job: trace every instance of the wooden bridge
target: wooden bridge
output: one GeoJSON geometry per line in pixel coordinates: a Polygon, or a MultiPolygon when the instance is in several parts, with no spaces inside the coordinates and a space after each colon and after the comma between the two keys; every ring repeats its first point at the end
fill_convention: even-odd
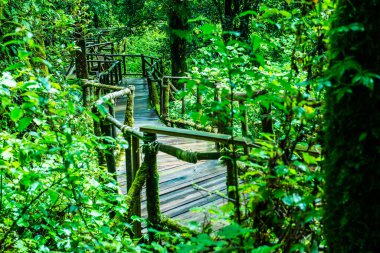
{"type": "MultiPolygon", "coordinates": [[[[221,145],[238,144],[246,147],[250,146],[244,139],[240,139],[224,134],[216,134],[218,128],[209,126],[205,127],[197,123],[186,120],[172,120],[169,116],[169,102],[170,96],[174,99],[177,90],[170,82],[177,82],[178,78],[164,77],[161,59],[142,55],[115,54],[111,43],[92,43],[87,45],[88,53],[86,57],[87,68],[92,80],[83,80],[83,101],[86,106],[93,104],[93,112],[101,118],[100,122],[94,121],[94,131],[97,136],[103,136],[105,145],[111,142],[106,136],[115,137],[121,133],[129,144],[127,149],[121,153],[120,160],[116,155],[113,145],[109,145],[108,150],[99,150],[99,163],[107,166],[109,172],[113,173],[127,199],[130,208],[126,217],[130,220],[133,214],[147,218],[146,226],[157,229],[168,228],[173,230],[190,232],[184,225],[189,221],[207,221],[207,214],[202,212],[192,213],[191,209],[197,207],[203,208],[214,205],[220,205],[230,200],[238,207],[237,195],[235,190],[227,192],[228,187],[237,187],[237,175],[232,162],[227,161],[227,167],[219,159],[228,152],[220,152],[221,145]],[[140,61],[141,73],[131,73],[128,69],[130,59],[140,61]],[[208,131],[208,132],[166,127],[162,122],[172,126],[189,127],[208,131]],[[178,223],[165,217],[176,219],[178,223]],[[134,78],[129,76],[139,76],[134,78]]],[[[134,222],[134,236],[141,236],[141,223],[134,222]]],[[[180,100],[181,107],[180,112],[185,116],[186,108],[185,97],[180,100]]],[[[197,89],[197,103],[201,106],[203,94],[197,89]]],[[[221,101],[220,92],[215,88],[215,101],[221,101]]],[[[218,122],[219,130],[227,126],[218,122]]],[[[183,90],[187,89],[184,83],[183,90]]]]}
{"type": "MultiPolygon", "coordinates": [[[[214,191],[226,195],[226,186],[225,182],[226,174],[226,168],[218,161],[202,161],[195,164],[185,162],[159,151],[157,156],[158,164],[160,202],[162,214],[180,221],[184,224],[188,221],[203,221],[207,217],[207,213],[199,213],[189,212],[192,207],[204,207],[221,204],[228,201],[219,194],[213,194],[214,191]]],[[[143,126],[164,126],[157,115],[156,111],[150,105],[149,96],[146,78],[127,78],[122,82],[126,86],[133,85],[135,89],[134,106],[134,127],[138,129],[143,126]]],[[[199,152],[204,152],[215,151],[215,143],[191,139],[172,136],[158,135],[158,141],[167,145],[178,147],[185,150],[191,150],[199,152]]],[[[118,180],[123,193],[127,193],[126,169],[124,159],[117,168],[118,180]]],[[[116,105],[115,118],[124,123],[126,98],[118,99],[116,105]]],[[[147,217],[146,206],[145,188],[141,195],[142,213],[142,217],[147,217]]]]}
{"type": "MultiPolygon", "coordinates": [[[[213,80],[170,77],[163,74],[162,60],[150,56],[115,53],[113,43],[94,41],[86,44],[82,43],[82,56],[78,55],[76,59],[77,71],[87,70],[91,78],[83,80],[83,102],[85,106],[91,106],[93,112],[100,120],[93,119],[94,132],[107,148],[98,150],[98,163],[105,166],[119,184],[122,193],[126,195],[126,203],[129,208],[124,216],[117,218],[133,224],[133,228],[130,232],[131,236],[141,238],[141,223],[133,219],[134,215],[146,218],[144,225],[155,230],[167,230],[194,234],[185,226],[188,221],[204,221],[206,213],[191,213],[192,208],[223,204],[229,202],[233,204],[235,210],[234,219],[239,223],[242,216],[240,209],[242,203],[240,199],[237,157],[243,155],[247,158],[251,148],[261,148],[268,141],[250,139],[248,128],[248,108],[245,102],[258,98],[267,91],[253,91],[249,93],[235,92],[213,80]],[[120,152],[116,152],[114,139],[119,135],[128,143],[128,147],[120,152]],[[191,121],[187,116],[187,100],[191,100],[192,109],[199,117],[191,121]],[[234,136],[231,125],[239,125],[239,136],[234,136]],[[206,116],[208,125],[201,125],[198,120],[201,116],[206,116]],[[140,72],[131,71],[130,66],[138,64],[140,72]],[[172,115],[183,115],[174,119],[172,115]],[[83,53],[87,47],[89,54],[83,53]],[[233,117],[237,111],[239,117],[233,117]],[[86,66],[78,66],[84,62],[86,66]]],[[[262,110],[266,113],[262,117],[262,130],[273,128],[269,110],[262,110]]],[[[294,149],[299,152],[320,153],[314,147],[296,145],[294,149]]],[[[149,241],[154,240],[154,233],[149,233],[149,241]]]]}
{"type": "MultiPolygon", "coordinates": [[[[93,111],[101,120],[94,120],[94,133],[100,137],[105,145],[109,144],[107,150],[99,150],[99,163],[107,167],[108,171],[115,176],[130,208],[125,216],[126,221],[131,222],[133,215],[146,217],[146,227],[158,230],[167,229],[180,232],[193,233],[183,225],[190,221],[204,221],[205,213],[193,213],[189,211],[195,207],[205,207],[230,202],[235,206],[235,221],[241,222],[238,170],[236,160],[239,155],[247,155],[251,148],[260,147],[265,141],[250,141],[248,135],[247,100],[254,99],[266,93],[265,91],[254,91],[248,94],[231,91],[216,82],[209,80],[169,77],[164,75],[161,59],[144,55],[115,54],[112,43],[96,43],[87,44],[89,52],[86,56],[87,69],[93,80],[83,80],[83,101],[86,106],[92,105],[93,111]],[[209,125],[202,125],[185,117],[187,109],[186,99],[191,99],[196,106],[191,109],[201,116],[206,115],[209,120],[209,125]],[[128,147],[118,159],[110,137],[114,138],[120,133],[128,143],[128,147]],[[240,125],[240,136],[234,136],[229,127],[233,125],[232,106],[236,106],[240,116],[234,121],[240,125]],[[141,69],[138,73],[129,70],[129,66],[138,64],[141,69]],[[184,118],[171,118],[173,110],[184,118]],[[234,159],[221,159],[229,156],[234,159]],[[207,95],[207,103],[204,102],[207,95]]],[[[133,222],[133,234],[137,237],[141,237],[141,223],[133,222]]],[[[309,147],[296,146],[297,151],[314,151],[309,147]]],[[[265,116],[261,124],[271,124],[265,116]]],[[[149,233],[150,240],[154,240],[154,235],[149,233]]]]}

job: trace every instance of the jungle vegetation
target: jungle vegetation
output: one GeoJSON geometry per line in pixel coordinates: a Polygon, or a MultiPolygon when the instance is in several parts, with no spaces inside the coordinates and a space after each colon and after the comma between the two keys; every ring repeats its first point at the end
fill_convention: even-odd
{"type": "MultiPolygon", "coordinates": [[[[375,198],[379,191],[380,137],[380,45],[378,40],[380,4],[378,0],[361,1],[333,0],[160,0],[0,0],[0,252],[380,252],[380,204],[375,198]],[[266,139],[266,145],[251,149],[248,155],[240,156],[239,161],[243,168],[239,173],[242,219],[238,222],[232,218],[235,210],[230,204],[210,209],[213,219],[191,225],[194,235],[169,231],[155,231],[156,241],[133,238],[130,233],[131,224],[117,219],[128,209],[124,196],[118,193],[117,181],[97,161],[97,151],[104,148],[104,142],[92,130],[94,115],[90,108],[83,106],[80,78],[87,78],[88,73],[77,68],[76,77],[67,74],[83,48],[85,40],[95,36],[100,28],[114,28],[104,36],[107,41],[112,41],[120,52],[125,49],[127,53],[152,55],[163,59],[164,71],[168,75],[217,80],[224,88],[224,93],[243,92],[249,95],[264,89],[265,94],[245,104],[248,116],[247,139],[266,139]],[[304,147],[308,152],[297,152],[296,147],[304,147]],[[225,224],[215,231],[212,224],[225,224]]],[[[229,101],[214,102],[206,85],[201,88],[210,106],[207,113],[199,114],[196,101],[188,101],[187,119],[207,126],[213,112],[224,116],[226,121],[233,116],[228,133],[238,136],[243,134],[237,123],[242,116],[233,104],[227,109],[229,101]]],[[[116,148],[125,148],[125,143],[116,140],[111,143],[116,148]]],[[[181,117],[173,111],[171,117],[181,117]]]]}

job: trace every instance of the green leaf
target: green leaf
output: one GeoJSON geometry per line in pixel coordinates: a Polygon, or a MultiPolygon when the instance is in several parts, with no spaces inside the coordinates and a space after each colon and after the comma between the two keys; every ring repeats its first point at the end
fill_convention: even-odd
{"type": "Polygon", "coordinates": [[[17,107],[15,107],[11,112],[10,116],[12,121],[16,122],[23,116],[24,112],[23,110],[17,107]]]}
{"type": "Polygon", "coordinates": [[[31,52],[29,52],[23,49],[19,49],[18,52],[18,57],[22,60],[23,60],[29,56],[30,54],[31,56],[31,52]]]}
{"type": "Polygon", "coordinates": [[[206,24],[202,25],[199,29],[202,31],[203,31],[204,34],[209,35],[213,33],[213,32],[217,30],[216,26],[211,24],[206,24]]]}
{"type": "Polygon", "coordinates": [[[26,219],[22,218],[17,221],[17,225],[21,227],[29,227],[29,223],[26,219]]]}
{"type": "Polygon", "coordinates": [[[317,159],[309,154],[305,152],[305,153],[302,154],[304,161],[308,164],[317,164],[317,159]]]}
{"type": "Polygon", "coordinates": [[[25,118],[23,118],[19,121],[18,126],[18,130],[20,131],[24,131],[31,123],[33,119],[29,117],[25,118]]]}
{"type": "Polygon", "coordinates": [[[48,193],[50,200],[50,201],[52,204],[56,202],[58,198],[59,194],[54,190],[50,189],[47,193],[48,193]]]}
{"type": "Polygon", "coordinates": [[[17,69],[19,69],[25,67],[25,64],[21,62],[20,62],[13,64],[7,67],[5,70],[6,71],[17,69]]]}
{"type": "Polygon", "coordinates": [[[359,140],[360,142],[366,139],[367,135],[367,133],[363,133],[359,136],[359,140]]]}
{"type": "Polygon", "coordinates": [[[279,246],[280,248],[281,244],[279,244],[275,245],[270,247],[271,246],[262,246],[252,250],[251,253],[266,253],[277,252],[275,251],[279,246]]]}
{"type": "Polygon", "coordinates": [[[91,213],[91,215],[95,217],[99,217],[102,216],[102,213],[95,210],[92,210],[91,213]]]}
{"type": "Polygon", "coordinates": [[[209,22],[210,20],[207,18],[203,16],[200,16],[192,19],[188,19],[187,23],[188,22],[189,23],[193,23],[199,21],[205,21],[209,22]]]}
{"type": "Polygon", "coordinates": [[[240,225],[236,224],[232,224],[232,225],[227,226],[222,229],[218,234],[220,234],[218,235],[227,239],[232,239],[237,238],[242,235],[246,232],[246,229],[242,228],[240,225]]]}

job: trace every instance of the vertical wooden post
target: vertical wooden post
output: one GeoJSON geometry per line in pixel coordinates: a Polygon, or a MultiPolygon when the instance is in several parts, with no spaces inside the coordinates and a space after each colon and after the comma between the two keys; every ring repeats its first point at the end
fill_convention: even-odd
{"type": "Polygon", "coordinates": [[[169,95],[170,87],[167,79],[162,79],[161,82],[161,89],[160,104],[161,118],[165,120],[166,119],[168,118],[169,104],[169,95]]]}
{"type": "Polygon", "coordinates": [[[147,77],[146,69],[145,58],[143,54],[141,54],[142,68],[142,73],[143,77],[147,77]]]}
{"type": "MultiPolygon", "coordinates": [[[[222,113],[218,110],[215,110],[213,114],[215,120],[214,122],[217,134],[221,132],[220,128],[221,126],[221,117],[220,113],[222,113]]],[[[221,96],[220,85],[218,84],[215,85],[214,94],[214,102],[219,105],[221,102],[221,96]]],[[[217,151],[220,151],[220,147],[221,148],[219,143],[215,143],[215,144],[217,151]]]]}
{"type": "Polygon", "coordinates": [[[164,113],[164,101],[163,96],[164,98],[163,92],[164,94],[164,90],[163,88],[168,81],[167,79],[161,79],[160,88],[160,94],[159,98],[160,106],[160,112],[161,118],[164,113]]]}
{"type": "Polygon", "coordinates": [[[160,69],[161,77],[165,76],[164,75],[164,68],[162,59],[159,60],[160,64],[160,69]]]}
{"type": "MultiPolygon", "coordinates": [[[[232,202],[236,209],[236,201],[238,192],[236,188],[236,179],[237,181],[236,174],[236,164],[233,159],[233,157],[229,157],[224,159],[227,169],[226,177],[227,195],[229,199],[233,200],[232,202]]],[[[232,135],[232,125],[231,108],[226,110],[224,115],[220,111],[218,117],[218,133],[232,135]]],[[[218,88],[217,93],[216,91],[217,96],[217,100],[219,103],[224,100],[228,100],[228,97],[223,96],[222,90],[218,88]]],[[[220,145],[220,149],[227,149],[228,152],[231,149],[229,145],[220,145]]]]}
{"type": "MultiPolygon", "coordinates": [[[[182,101],[182,112],[181,112],[184,118],[185,112],[186,114],[186,110],[185,106],[186,106],[185,100],[185,96],[183,96],[182,101]]],[[[183,91],[185,94],[186,90],[186,83],[183,83],[183,91]]]]}
{"type": "MultiPolygon", "coordinates": [[[[140,166],[140,146],[138,138],[129,136],[125,136],[125,138],[128,142],[128,149],[125,151],[126,155],[126,166],[127,192],[131,186],[136,174],[138,169],[140,166]]],[[[132,127],[134,124],[134,101],[135,87],[131,85],[127,87],[132,91],[127,97],[125,116],[124,124],[132,127]]],[[[141,216],[141,205],[140,198],[137,198],[134,205],[132,208],[133,209],[132,214],[134,215],[141,216]]],[[[141,225],[138,221],[133,224],[133,230],[136,237],[141,237],[141,225]]]]}
{"type": "MultiPolygon", "coordinates": [[[[218,134],[219,133],[223,133],[224,131],[224,129],[223,118],[221,114],[223,112],[219,111],[215,111],[214,115],[216,119],[216,125],[218,134]]],[[[214,101],[218,104],[222,103],[221,102],[221,89],[220,85],[217,84],[215,88],[214,101]]]]}
{"type": "Polygon", "coordinates": [[[113,69],[110,69],[112,70],[108,72],[108,76],[110,77],[110,84],[113,85],[114,83],[113,73],[113,69]]]}
{"type": "MultiPolygon", "coordinates": [[[[93,121],[94,133],[96,136],[100,137],[102,133],[101,134],[101,129],[100,122],[99,122],[94,119],[93,121]]],[[[100,166],[104,166],[106,164],[105,162],[104,153],[101,149],[97,149],[98,155],[98,162],[100,166]]],[[[94,93],[94,100],[100,98],[101,94],[101,89],[99,88],[97,88],[94,93]]],[[[92,110],[92,112],[100,118],[100,115],[96,107],[94,105],[91,110],[92,110]]]]}
{"type": "MultiPolygon", "coordinates": [[[[128,142],[128,148],[125,152],[126,172],[127,192],[128,191],[132,184],[133,180],[133,176],[132,157],[132,147],[131,149],[132,143],[131,136],[125,136],[125,138],[128,142]]],[[[132,86],[127,87],[131,90],[131,92],[127,97],[125,113],[124,125],[126,125],[132,127],[134,124],[134,116],[133,112],[134,104],[134,94],[135,88],[136,87],[132,86]]]]}
{"type": "Polygon", "coordinates": [[[123,67],[124,75],[128,74],[127,73],[126,64],[126,56],[124,55],[122,56],[123,62],[123,67]]]}
{"type": "Polygon", "coordinates": [[[168,119],[169,115],[169,99],[170,87],[168,83],[166,82],[164,86],[162,87],[163,91],[163,106],[164,110],[163,117],[164,119],[168,119]]]}
{"type": "Polygon", "coordinates": [[[86,107],[87,107],[89,103],[88,98],[89,95],[88,92],[87,80],[83,79],[82,80],[82,94],[83,106],[86,107]]]}
{"type": "MultiPolygon", "coordinates": [[[[247,137],[248,133],[248,125],[247,112],[247,108],[245,104],[245,101],[239,101],[239,109],[241,116],[241,121],[242,135],[243,137],[247,137]]],[[[248,154],[249,152],[249,148],[245,146],[244,149],[245,154],[248,154]]]]}
{"type": "Polygon", "coordinates": [[[120,84],[122,84],[123,75],[122,72],[122,62],[119,62],[118,69],[119,70],[120,84]]]}
{"type": "MultiPolygon", "coordinates": [[[[115,180],[117,181],[116,168],[116,161],[114,155],[114,147],[112,147],[110,142],[109,141],[105,141],[105,144],[108,144],[109,146],[106,151],[105,154],[106,161],[107,167],[108,172],[113,174],[115,180]]],[[[101,122],[100,126],[101,126],[102,137],[103,136],[113,137],[112,136],[112,126],[110,123],[106,122],[101,122]]]]}
{"type": "MultiPolygon", "coordinates": [[[[131,147],[132,155],[132,173],[133,179],[135,179],[138,168],[139,170],[140,164],[140,140],[136,137],[132,137],[131,139],[131,143],[132,149],[131,147]]],[[[132,209],[133,209],[132,214],[141,217],[141,203],[140,196],[138,196],[135,200],[132,209]]],[[[137,238],[141,237],[141,223],[139,222],[134,222],[133,225],[134,236],[137,238]]]]}
{"type": "Polygon", "coordinates": [[[160,105],[160,101],[158,97],[157,91],[156,89],[155,80],[151,80],[153,79],[150,77],[147,78],[147,79],[149,94],[151,102],[153,106],[153,107],[157,109],[157,106],[160,105]]]}
{"type": "MultiPolygon", "coordinates": [[[[109,112],[115,119],[115,111],[114,109],[115,103],[116,102],[112,99],[110,102],[109,108],[109,112]]],[[[116,132],[117,134],[116,127],[117,126],[112,125],[111,128],[111,136],[114,138],[116,138],[116,132]]]]}
{"type": "Polygon", "coordinates": [[[203,101],[202,92],[200,91],[199,84],[197,84],[197,102],[198,112],[201,116],[203,109],[202,111],[203,101]]]}
{"type": "Polygon", "coordinates": [[[271,114],[271,105],[269,105],[267,109],[265,106],[261,106],[261,113],[262,121],[261,119],[262,127],[262,131],[265,133],[273,133],[273,124],[271,114]]]}
{"type": "MultiPolygon", "coordinates": [[[[159,229],[159,226],[161,215],[159,197],[159,177],[157,167],[157,147],[155,146],[155,142],[157,138],[156,134],[144,133],[144,155],[145,153],[144,161],[147,165],[146,188],[147,209],[148,217],[148,228],[159,229]]],[[[150,242],[154,241],[154,233],[149,233],[149,238],[150,242]]]]}

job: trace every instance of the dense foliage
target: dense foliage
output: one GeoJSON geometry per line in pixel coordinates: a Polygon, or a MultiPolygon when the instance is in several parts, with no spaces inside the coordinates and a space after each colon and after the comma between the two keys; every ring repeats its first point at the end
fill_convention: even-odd
{"type": "Polygon", "coordinates": [[[86,16],[86,10],[76,1],[53,2],[39,1],[12,1],[3,3],[0,10],[1,32],[0,48],[1,58],[0,95],[1,99],[0,134],[0,182],[0,252],[99,251],[104,252],[126,250],[133,244],[125,232],[129,225],[121,222],[114,223],[113,217],[122,216],[126,209],[122,196],[118,194],[117,186],[111,176],[105,173],[105,169],[98,166],[95,148],[102,148],[98,137],[88,130],[92,121],[91,112],[81,106],[81,90],[78,81],[66,81],[65,74],[74,46],[71,36],[73,32],[75,22],[86,16]]]}
{"type": "MultiPolygon", "coordinates": [[[[327,250],[326,242],[338,252],[346,240],[353,241],[363,233],[374,242],[378,235],[369,236],[378,223],[377,218],[373,227],[363,226],[379,215],[377,206],[371,208],[370,216],[360,209],[367,204],[361,192],[370,197],[376,187],[378,176],[372,178],[368,191],[364,191],[368,178],[376,171],[378,151],[367,147],[378,146],[377,119],[368,118],[363,112],[367,107],[376,112],[378,105],[378,53],[378,46],[374,40],[379,26],[374,8],[362,25],[361,20],[374,5],[357,3],[359,9],[351,10],[346,1],[341,0],[331,31],[330,26],[334,5],[330,0],[310,1],[165,0],[122,0],[118,1],[82,0],[45,1],[39,0],[0,0],[0,252],[291,252],[318,252],[327,250]],[[201,223],[190,224],[196,235],[154,231],[157,241],[149,244],[144,239],[133,241],[130,236],[131,226],[124,218],[128,206],[114,179],[98,161],[98,151],[121,144],[119,140],[103,140],[94,134],[92,124],[100,120],[90,109],[82,106],[81,81],[69,76],[75,54],[79,52],[77,31],[81,31],[84,39],[101,34],[105,40],[115,42],[116,53],[149,54],[164,59],[164,74],[186,75],[191,78],[174,83],[179,91],[171,100],[170,118],[192,121],[204,126],[210,126],[220,119],[228,126],[224,133],[245,137],[262,146],[246,150],[225,146],[238,161],[240,184],[238,188],[240,219],[235,218],[237,211],[232,203],[207,210],[210,218],[201,223]],[[325,97],[328,97],[327,126],[328,161],[326,174],[321,173],[323,134],[323,109],[325,97]],[[249,99],[256,91],[261,94],[241,103],[232,102],[234,94],[245,93],[249,99]],[[365,39],[372,52],[362,53],[361,32],[369,30],[365,39]],[[346,160],[345,135],[353,136],[349,153],[353,160],[346,160]],[[368,163],[372,165],[362,179],[361,166],[368,163]],[[187,109],[184,116],[179,112],[184,97],[187,109]],[[221,100],[215,100],[215,86],[220,87],[221,100]],[[194,95],[198,92],[204,96],[202,107],[194,95]],[[248,114],[247,131],[242,128],[241,121],[248,114]],[[377,102],[361,105],[368,96],[377,102]],[[323,198],[330,204],[323,214],[323,198]],[[323,216],[327,225],[327,234],[323,235],[323,216]],[[338,227],[344,228],[339,236],[333,235],[338,227]],[[116,29],[104,29],[100,32],[99,27],[120,27],[116,29]],[[332,47],[328,54],[329,35],[332,47]],[[344,18],[347,12],[353,13],[350,17],[344,18]],[[348,123],[340,124],[340,117],[348,123]]],[[[352,251],[370,251],[364,238],[352,246],[352,251]]],[[[141,62],[138,57],[127,64],[133,72],[138,72],[141,62]]]]}

